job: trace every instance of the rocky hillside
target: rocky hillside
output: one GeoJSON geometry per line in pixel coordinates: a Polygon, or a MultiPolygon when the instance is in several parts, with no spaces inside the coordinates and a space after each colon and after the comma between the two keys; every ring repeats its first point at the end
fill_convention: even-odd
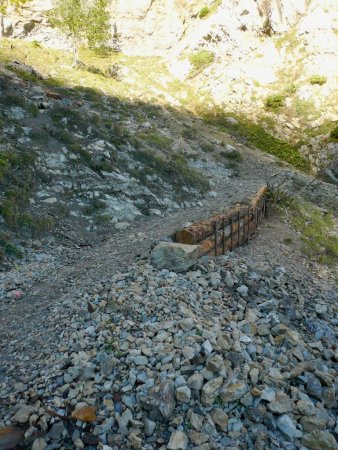
{"type": "MultiPolygon", "coordinates": [[[[186,80],[197,89],[208,92],[210,98],[207,105],[209,109],[218,105],[224,113],[231,113],[260,125],[270,133],[297,146],[315,171],[324,171],[331,181],[337,182],[337,131],[334,132],[337,120],[337,79],[338,65],[336,54],[338,43],[338,6],[334,0],[289,1],[281,0],[184,1],[169,1],[145,0],[138,3],[114,0],[111,6],[112,23],[116,23],[120,33],[123,52],[130,55],[162,56],[175,77],[186,80]]],[[[44,12],[52,7],[52,2],[33,1],[24,8],[21,14],[10,17],[6,23],[8,36],[36,40],[50,46],[67,49],[67,40],[61,38],[49,25],[44,12]]]]}
{"type": "Polygon", "coordinates": [[[332,50],[334,39],[334,2],[248,1],[120,1],[113,2],[112,17],[122,34],[123,53],[103,54],[81,47],[78,65],[74,68],[66,37],[62,38],[50,26],[44,13],[53,3],[37,0],[5,19],[7,37],[1,40],[0,53],[0,450],[241,450],[338,450],[337,394],[338,388],[337,318],[338,204],[336,153],[338,134],[336,125],[334,60],[332,50]],[[176,230],[248,200],[262,185],[269,185],[268,216],[246,246],[216,258],[198,258],[186,273],[178,265],[159,269],[153,249],[161,242],[170,247],[176,230]],[[323,173],[310,173],[323,166],[323,173]]]}

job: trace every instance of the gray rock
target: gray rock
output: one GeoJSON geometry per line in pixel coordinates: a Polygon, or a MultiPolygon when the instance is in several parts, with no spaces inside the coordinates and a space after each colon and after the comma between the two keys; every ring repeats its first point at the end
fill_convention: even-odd
{"type": "Polygon", "coordinates": [[[184,331],[187,332],[191,331],[194,325],[194,322],[192,318],[184,318],[186,319],[182,319],[179,323],[180,328],[184,331]]]}
{"type": "Polygon", "coordinates": [[[278,429],[285,435],[288,440],[292,441],[296,438],[298,438],[302,436],[301,430],[297,430],[297,429],[294,423],[291,418],[287,415],[285,414],[286,415],[281,415],[276,421],[278,429]]]}
{"type": "Polygon", "coordinates": [[[273,388],[269,387],[265,387],[262,392],[261,395],[261,399],[271,402],[274,402],[276,398],[276,392],[273,388]]]}
{"type": "Polygon", "coordinates": [[[221,387],[223,383],[223,377],[218,377],[209,381],[203,385],[201,397],[201,401],[204,406],[208,406],[213,404],[216,397],[219,393],[221,387]]]}
{"type": "Polygon", "coordinates": [[[177,272],[183,272],[195,265],[200,255],[200,250],[198,245],[189,245],[174,243],[162,242],[156,246],[152,253],[152,260],[154,265],[159,269],[168,269],[177,272]]]}
{"type": "Polygon", "coordinates": [[[148,410],[151,418],[158,420],[160,416],[166,421],[171,418],[176,405],[175,396],[175,391],[174,384],[171,380],[157,385],[149,389],[148,394],[144,398],[140,398],[144,408],[148,410]]]}
{"type": "Polygon", "coordinates": [[[144,432],[147,437],[152,436],[156,428],[156,422],[155,422],[151,420],[147,417],[145,416],[143,419],[144,428],[144,432]]]}
{"type": "Polygon", "coordinates": [[[327,431],[314,431],[309,434],[305,434],[302,440],[302,444],[306,447],[312,450],[338,450],[338,446],[337,442],[335,438],[332,434],[327,431]]]}
{"type": "Polygon", "coordinates": [[[279,392],[276,396],[276,400],[268,404],[268,409],[272,412],[278,414],[283,414],[292,411],[292,403],[290,398],[284,393],[279,392]]]}
{"type": "Polygon", "coordinates": [[[167,446],[167,450],[185,450],[188,446],[188,439],[187,435],[183,432],[179,431],[173,431],[170,437],[170,440],[167,446]]]}
{"type": "Polygon", "coordinates": [[[242,382],[238,382],[227,387],[220,395],[221,398],[224,403],[235,401],[241,399],[246,393],[249,389],[248,385],[242,382]]]}
{"type": "Polygon", "coordinates": [[[212,410],[210,414],[212,419],[216,425],[218,425],[221,430],[223,431],[227,431],[228,421],[228,415],[220,408],[216,408],[212,410]]]}
{"type": "Polygon", "coordinates": [[[44,438],[38,438],[34,440],[31,450],[45,450],[47,446],[47,444],[44,438]]]}
{"type": "Polygon", "coordinates": [[[191,389],[200,390],[202,389],[204,379],[203,378],[202,374],[198,373],[191,375],[188,379],[187,383],[188,385],[191,389]]]}
{"type": "Polygon", "coordinates": [[[181,403],[186,403],[190,401],[191,395],[191,391],[189,387],[187,386],[183,386],[176,389],[175,394],[177,401],[181,403]]]}
{"type": "Polygon", "coordinates": [[[242,296],[245,297],[249,294],[248,293],[249,288],[245,285],[242,285],[237,288],[237,292],[242,296]]]}
{"type": "Polygon", "coordinates": [[[225,277],[225,282],[228,287],[231,288],[234,286],[234,281],[232,276],[230,272],[228,270],[225,277]]]}
{"type": "Polygon", "coordinates": [[[27,423],[32,412],[32,408],[30,406],[26,405],[22,405],[13,417],[11,421],[16,422],[22,424],[27,423]]]}

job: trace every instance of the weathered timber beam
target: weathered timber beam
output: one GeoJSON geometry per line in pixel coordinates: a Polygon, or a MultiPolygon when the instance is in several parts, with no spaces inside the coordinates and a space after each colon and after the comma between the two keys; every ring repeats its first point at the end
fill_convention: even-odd
{"type": "Polygon", "coordinates": [[[213,235],[216,228],[216,232],[231,222],[231,219],[235,220],[239,213],[241,218],[248,214],[248,208],[252,209],[255,211],[262,201],[267,191],[267,186],[262,186],[249,203],[248,205],[238,205],[228,210],[227,212],[219,214],[201,222],[192,225],[177,232],[175,236],[176,242],[187,244],[194,244],[199,243],[213,235]]]}

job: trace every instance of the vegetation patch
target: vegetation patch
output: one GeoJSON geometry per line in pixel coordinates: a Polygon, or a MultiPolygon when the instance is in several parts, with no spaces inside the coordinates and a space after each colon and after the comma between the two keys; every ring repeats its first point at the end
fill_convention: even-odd
{"type": "Polygon", "coordinates": [[[142,181],[146,183],[146,175],[157,175],[165,181],[173,186],[179,198],[183,198],[187,195],[182,189],[183,186],[196,189],[198,192],[203,193],[207,191],[210,186],[208,181],[200,172],[189,167],[184,156],[179,154],[173,155],[170,159],[166,158],[163,158],[152,151],[136,151],[132,154],[135,160],[141,162],[144,166],[142,173],[135,173],[134,176],[138,176],[142,181]]]}
{"type": "Polygon", "coordinates": [[[169,149],[172,143],[172,140],[164,135],[153,132],[149,133],[143,133],[138,135],[139,138],[151,146],[162,150],[167,149],[169,149]]]}
{"type": "Polygon", "coordinates": [[[193,73],[196,74],[202,71],[209,66],[213,62],[215,58],[215,54],[212,52],[205,50],[201,50],[191,55],[189,59],[193,67],[193,73]]]}
{"type": "Polygon", "coordinates": [[[36,235],[51,228],[53,221],[49,218],[43,217],[32,213],[28,211],[30,197],[33,191],[36,187],[37,177],[34,171],[34,167],[36,156],[32,151],[19,150],[19,151],[4,152],[0,153],[0,189],[3,194],[0,199],[0,213],[6,226],[10,229],[16,231],[21,230],[26,231],[32,235],[36,235]]]}
{"type": "Polygon", "coordinates": [[[29,136],[35,143],[40,144],[48,144],[50,138],[49,134],[46,130],[42,129],[35,129],[30,131],[29,136]]]}
{"type": "Polygon", "coordinates": [[[320,75],[314,75],[309,79],[309,83],[313,85],[324,85],[327,81],[327,77],[320,75]]]}
{"type": "MultiPolygon", "coordinates": [[[[215,109],[204,113],[203,116],[206,122],[216,125],[226,130],[238,138],[244,140],[247,145],[251,145],[267,153],[274,155],[292,165],[298,169],[308,172],[310,169],[310,162],[302,156],[296,148],[287,142],[277,138],[270,134],[260,125],[252,122],[244,118],[236,117],[238,124],[231,124],[226,121],[227,115],[224,111],[215,109]]],[[[231,117],[235,117],[235,115],[231,113],[231,117]]]]}
{"type": "Polygon", "coordinates": [[[332,138],[332,140],[337,141],[338,141],[338,122],[337,125],[331,130],[330,134],[330,138],[332,138]]]}
{"type": "Polygon", "coordinates": [[[217,8],[222,4],[222,0],[214,0],[211,6],[207,6],[207,5],[201,8],[198,14],[198,16],[200,19],[205,18],[210,15],[216,12],[217,8]]]}
{"type": "Polygon", "coordinates": [[[203,6],[205,7],[202,7],[198,14],[201,19],[207,16],[210,12],[210,8],[207,6],[203,6]]]}
{"type": "Polygon", "coordinates": [[[334,225],[334,221],[332,213],[328,212],[324,212],[309,203],[302,203],[298,201],[291,202],[290,208],[292,212],[292,223],[297,230],[301,233],[301,239],[303,243],[302,249],[306,255],[320,263],[330,266],[336,265],[338,261],[338,237],[333,235],[334,225]]]}
{"type": "Polygon", "coordinates": [[[230,151],[225,152],[221,152],[225,155],[223,156],[229,160],[236,162],[240,162],[243,160],[243,156],[242,155],[238,150],[235,149],[230,151]]]}
{"type": "Polygon", "coordinates": [[[12,241],[11,236],[7,233],[0,232],[0,261],[6,256],[20,258],[24,257],[22,252],[12,241]]]}
{"type": "Polygon", "coordinates": [[[285,100],[285,96],[281,94],[271,94],[273,95],[269,95],[265,100],[265,107],[268,109],[278,110],[280,108],[284,106],[285,100]]]}
{"type": "Polygon", "coordinates": [[[200,145],[200,149],[204,152],[209,153],[213,153],[215,150],[214,146],[212,144],[208,143],[205,143],[200,145]]]}

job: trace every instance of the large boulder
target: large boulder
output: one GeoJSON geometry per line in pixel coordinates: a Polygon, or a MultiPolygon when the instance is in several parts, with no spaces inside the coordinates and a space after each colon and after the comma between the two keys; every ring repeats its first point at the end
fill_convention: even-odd
{"type": "Polygon", "coordinates": [[[168,269],[177,272],[183,272],[187,270],[195,264],[200,255],[200,247],[197,245],[190,245],[175,243],[162,242],[156,246],[152,253],[152,261],[155,267],[162,269],[168,269]]]}

